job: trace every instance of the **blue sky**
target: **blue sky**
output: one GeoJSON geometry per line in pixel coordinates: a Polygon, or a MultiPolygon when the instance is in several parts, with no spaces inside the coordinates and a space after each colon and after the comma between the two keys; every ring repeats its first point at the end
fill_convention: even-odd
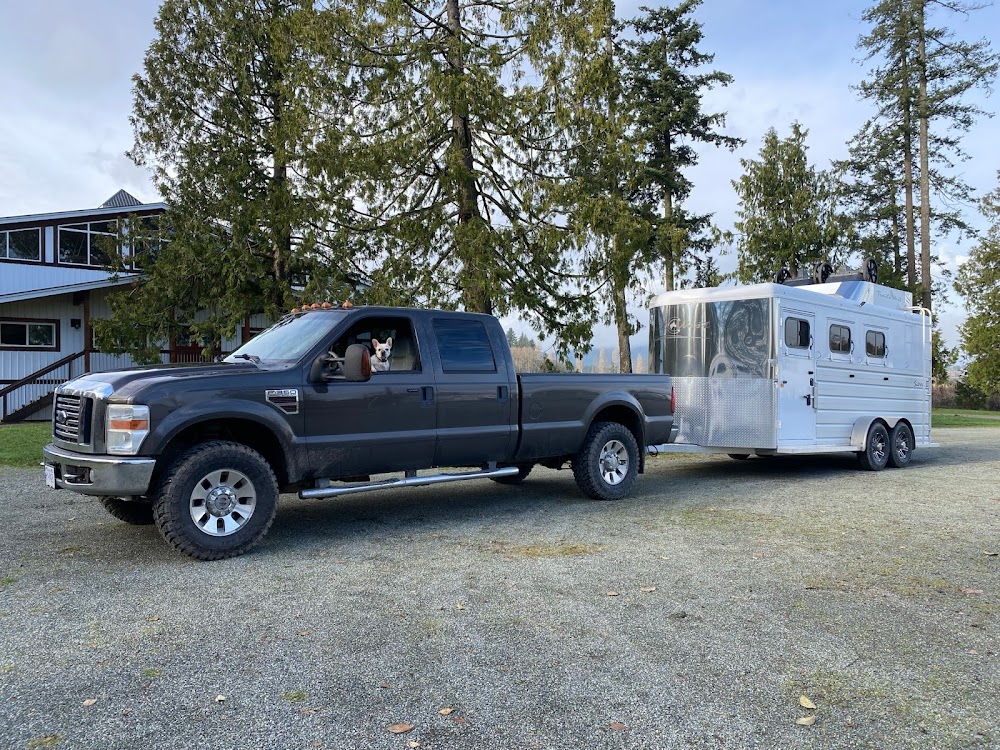
{"type": "MultiPolygon", "coordinates": [[[[153,35],[153,22],[159,3],[154,0],[34,0],[29,4],[0,0],[0,25],[5,35],[0,50],[0,87],[6,93],[0,127],[0,216],[94,207],[122,187],[146,202],[158,199],[147,175],[123,154],[131,146],[131,75],[141,68],[143,54],[153,35]]],[[[710,93],[707,106],[728,112],[728,132],[748,141],[738,152],[706,151],[699,166],[690,173],[696,185],[688,205],[694,210],[713,213],[720,228],[732,227],[737,201],[730,181],[740,176],[740,158],[754,158],[767,127],[775,126],[783,136],[794,119],[809,129],[810,159],[821,168],[846,154],[845,143],[870,113],[849,88],[865,74],[854,45],[864,29],[860,17],[868,3],[860,0],[801,1],[787,0],[706,0],[697,13],[704,26],[704,50],[716,53],[715,67],[736,77],[733,86],[710,93]]],[[[1000,159],[994,144],[999,129],[997,120],[982,120],[963,142],[972,159],[959,166],[965,178],[981,194],[996,187],[1000,159]]],[[[989,6],[967,21],[951,20],[961,37],[1000,37],[1000,9],[989,6]]],[[[943,331],[953,344],[964,314],[954,293],[951,304],[941,308],[943,331]]],[[[948,267],[954,270],[969,250],[944,237],[935,247],[948,267]]],[[[613,331],[600,329],[596,344],[613,347],[613,331]]],[[[619,16],[630,16],[640,3],[619,3],[619,16]]],[[[987,110],[996,110],[999,96],[981,100],[987,110]]],[[[645,330],[636,335],[634,349],[645,349],[645,330]]],[[[721,259],[725,271],[735,266],[734,257],[721,259]]],[[[978,215],[970,207],[968,216],[978,222],[978,215]]]]}

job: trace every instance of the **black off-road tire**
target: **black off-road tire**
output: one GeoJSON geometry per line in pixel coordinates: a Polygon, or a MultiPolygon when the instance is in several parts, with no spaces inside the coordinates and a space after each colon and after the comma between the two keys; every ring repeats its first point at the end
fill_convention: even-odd
{"type": "Polygon", "coordinates": [[[197,445],[177,457],[165,472],[157,488],[153,506],[155,522],[163,538],[177,550],[197,560],[218,560],[242,555],[258,543],[269,530],[277,509],[278,487],[274,473],[267,461],[256,451],[239,443],[224,441],[212,441],[197,445]],[[241,527],[225,536],[213,536],[198,526],[192,516],[192,495],[196,487],[206,481],[212,474],[220,471],[240,474],[251,483],[256,503],[241,527]]]}
{"type": "Polygon", "coordinates": [[[626,496],[634,483],[638,472],[640,455],[636,440],[632,434],[624,425],[614,422],[597,422],[591,426],[580,450],[572,462],[573,474],[579,489],[588,497],[599,500],[617,500],[626,496]],[[614,443],[620,445],[627,457],[627,464],[621,472],[622,476],[616,482],[605,479],[609,474],[614,478],[620,473],[617,469],[610,472],[603,471],[602,454],[611,450],[614,443]]]}
{"type": "Polygon", "coordinates": [[[889,460],[890,448],[890,436],[886,424],[880,420],[876,420],[870,426],[867,434],[865,450],[857,453],[860,466],[863,470],[874,471],[879,471],[886,467],[889,460]]]}
{"type": "Polygon", "coordinates": [[[115,518],[131,525],[151,525],[154,521],[153,507],[150,502],[143,500],[126,501],[119,497],[103,496],[97,499],[106,511],[115,518]]]}
{"type": "Polygon", "coordinates": [[[913,431],[905,421],[899,421],[890,433],[888,464],[894,468],[905,468],[911,462],[914,446],[914,438],[913,431]]]}
{"type": "Polygon", "coordinates": [[[534,464],[517,464],[518,474],[514,475],[499,477],[490,477],[494,482],[505,485],[519,485],[526,479],[533,469],[534,464]]]}

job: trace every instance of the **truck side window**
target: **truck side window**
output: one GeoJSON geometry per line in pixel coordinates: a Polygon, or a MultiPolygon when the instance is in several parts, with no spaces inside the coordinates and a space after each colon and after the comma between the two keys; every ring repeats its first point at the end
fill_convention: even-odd
{"type": "Polygon", "coordinates": [[[432,323],[442,364],[443,371],[447,373],[485,373],[497,371],[495,360],[487,331],[481,322],[474,320],[435,318],[432,323]]]}
{"type": "Polygon", "coordinates": [[[867,331],[866,336],[866,355],[873,358],[885,358],[885,337],[884,333],[875,331],[867,331]]]}
{"type": "Polygon", "coordinates": [[[830,326],[829,335],[829,345],[831,353],[851,353],[851,332],[849,327],[835,324],[830,326]]]}
{"type": "Polygon", "coordinates": [[[801,319],[789,317],[785,321],[784,337],[786,346],[790,348],[797,348],[804,349],[809,348],[810,342],[810,329],[808,321],[801,319]]]}
{"type": "Polygon", "coordinates": [[[391,318],[371,317],[361,319],[349,328],[330,348],[331,355],[343,357],[348,346],[355,344],[364,344],[369,350],[369,354],[374,358],[377,354],[375,340],[384,346],[391,340],[388,359],[390,372],[421,371],[418,351],[411,322],[406,318],[391,318]]]}

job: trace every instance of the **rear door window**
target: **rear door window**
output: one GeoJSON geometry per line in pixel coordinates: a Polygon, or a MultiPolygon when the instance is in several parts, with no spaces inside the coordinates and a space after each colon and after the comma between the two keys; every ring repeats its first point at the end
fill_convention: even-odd
{"type": "Polygon", "coordinates": [[[480,321],[442,318],[435,318],[432,323],[443,371],[447,373],[491,373],[497,371],[495,358],[486,328],[480,321]]]}

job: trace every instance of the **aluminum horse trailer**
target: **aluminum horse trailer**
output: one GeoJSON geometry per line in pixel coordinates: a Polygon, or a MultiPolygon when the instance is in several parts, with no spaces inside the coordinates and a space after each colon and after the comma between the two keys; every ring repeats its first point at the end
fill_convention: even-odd
{"type": "Polygon", "coordinates": [[[675,432],[670,443],[653,448],[657,452],[723,452],[737,459],[757,455],[856,452],[862,467],[871,470],[908,465],[915,447],[931,447],[931,323],[929,311],[912,306],[912,294],[856,278],[809,284],[805,281],[673,291],[656,296],[650,303],[650,372],[671,374],[676,393],[675,432]]]}

